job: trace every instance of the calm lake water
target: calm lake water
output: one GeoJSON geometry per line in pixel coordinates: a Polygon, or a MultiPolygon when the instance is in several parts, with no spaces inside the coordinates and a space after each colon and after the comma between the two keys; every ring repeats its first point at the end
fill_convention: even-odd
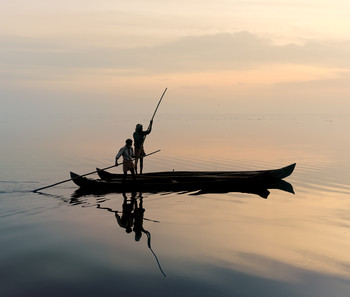
{"type": "Polygon", "coordinates": [[[73,196],[77,188],[71,181],[34,194],[31,190],[69,178],[69,170],[81,174],[112,165],[117,151],[132,134],[137,122],[148,125],[148,115],[113,115],[74,116],[68,114],[20,116],[2,115],[0,129],[0,247],[0,296],[114,296],[126,294],[130,296],[301,296],[350,296],[350,143],[348,135],[350,115],[164,115],[158,114],[152,132],[147,138],[145,145],[147,153],[160,149],[162,151],[145,159],[145,171],[173,170],[254,170],[279,168],[297,162],[295,172],[285,180],[293,185],[295,194],[273,189],[267,199],[251,194],[238,193],[193,195],[172,193],[142,194],[144,213],[143,227],[150,233],[150,247],[146,232],[139,238],[119,226],[115,211],[122,211],[123,194],[73,196]]]}

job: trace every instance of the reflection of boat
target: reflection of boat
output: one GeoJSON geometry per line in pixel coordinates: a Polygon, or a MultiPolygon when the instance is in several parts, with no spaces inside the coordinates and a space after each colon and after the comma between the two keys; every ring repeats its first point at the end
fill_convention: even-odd
{"type": "Polygon", "coordinates": [[[223,171],[219,172],[211,171],[207,172],[199,171],[200,172],[186,171],[160,172],[146,173],[137,177],[136,181],[131,180],[130,175],[124,182],[121,174],[113,174],[100,170],[99,173],[101,179],[92,179],[83,177],[71,172],[71,179],[80,187],[79,191],[81,194],[86,193],[96,194],[110,192],[136,191],[153,193],[164,192],[196,192],[193,194],[239,192],[256,194],[266,199],[269,194],[268,189],[278,189],[294,193],[292,185],[282,180],[293,172],[296,164],[293,164],[282,168],[273,170],[255,171],[223,171]]]}

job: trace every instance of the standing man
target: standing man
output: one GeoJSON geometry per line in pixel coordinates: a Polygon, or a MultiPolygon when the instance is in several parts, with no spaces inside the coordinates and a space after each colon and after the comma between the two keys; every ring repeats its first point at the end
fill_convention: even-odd
{"type": "Polygon", "coordinates": [[[116,166],[118,166],[118,160],[122,155],[123,157],[123,173],[124,171],[123,181],[125,180],[127,173],[127,171],[130,171],[134,181],[135,179],[135,174],[134,165],[132,159],[134,156],[134,154],[132,146],[132,141],[131,139],[127,139],[126,141],[126,145],[121,148],[116,156],[115,165],[116,166]]]}
{"type": "Polygon", "coordinates": [[[136,175],[137,173],[137,169],[138,159],[140,159],[140,174],[142,174],[143,168],[143,158],[145,155],[144,147],[143,146],[146,135],[150,134],[152,129],[153,120],[151,120],[148,129],[145,131],[143,131],[143,127],[141,124],[137,124],[135,130],[133,134],[135,151],[135,163],[136,175]]]}

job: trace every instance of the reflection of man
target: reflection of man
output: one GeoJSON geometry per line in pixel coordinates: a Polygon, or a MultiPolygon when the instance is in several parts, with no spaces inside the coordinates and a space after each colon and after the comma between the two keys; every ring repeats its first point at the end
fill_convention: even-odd
{"type": "Polygon", "coordinates": [[[121,218],[117,212],[115,212],[115,216],[119,225],[121,228],[125,228],[127,233],[133,232],[132,231],[133,224],[134,214],[133,216],[134,205],[136,202],[136,198],[135,200],[136,193],[132,193],[131,199],[129,201],[125,193],[123,193],[124,198],[122,206],[122,210],[123,212],[121,218]]]}
{"type": "MultiPolygon", "coordinates": [[[[135,192],[131,194],[131,198],[129,201],[125,193],[122,194],[124,198],[122,207],[123,211],[122,217],[119,216],[118,211],[113,211],[108,208],[104,208],[110,211],[115,212],[115,216],[120,227],[125,228],[127,233],[129,233],[133,230],[135,233],[135,241],[140,241],[142,236],[142,232],[146,234],[147,238],[147,245],[149,249],[150,249],[156,260],[159,268],[162,274],[166,276],[160,265],[159,261],[151,246],[151,233],[143,228],[143,223],[145,210],[143,207],[143,198],[141,192],[139,196],[140,201],[138,206],[136,198],[136,194],[135,192]]],[[[99,204],[97,208],[101,208],[99,204]]]]}
{"type": "Polygon", "coordinates": [[[143,207],[143,198],[144,197],[140,196],[140,202],[138,207],[136,199],[135,201],[134,218],[134,226],[133,230],[135,233],[135,241],[139,241],[142,235],[142,232],[149,232],[145,230],[144,230],[143,226],[144,214],[145,210],[143,207]]]}

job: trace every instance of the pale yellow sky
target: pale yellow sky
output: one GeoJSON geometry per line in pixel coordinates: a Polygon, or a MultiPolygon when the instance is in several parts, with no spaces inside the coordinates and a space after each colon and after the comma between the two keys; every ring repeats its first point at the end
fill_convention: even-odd
{"type": "Polygon", "coordinates": [[[28,1],[20,0],[7,1],[1,0],[0,5],[1,98],[10,107],[12,99],[36,102],[37,98],[52,100],[56,97],[79,101],[88,98],[92,102],[108,102],[112,100],[116,105],[127,102],[142,109],[145,100],[157,97],[166,86],[176,102],[171,111],[181,110],[184,103],[197,109],[200,104],[202,112],[212,111],[239,112],[252,111],[256,112],[281,111],[287,106],[292,112],[307,111],[309,105],[316,112],[344,112],[349,105],[350,85],[349,77],[350,63],[350,2],[342,0],[266,1],[261,0],[243,1],[220,0],[216,1],[131,1],[63,1],[56,2],[37,0],[28,1]]]}

